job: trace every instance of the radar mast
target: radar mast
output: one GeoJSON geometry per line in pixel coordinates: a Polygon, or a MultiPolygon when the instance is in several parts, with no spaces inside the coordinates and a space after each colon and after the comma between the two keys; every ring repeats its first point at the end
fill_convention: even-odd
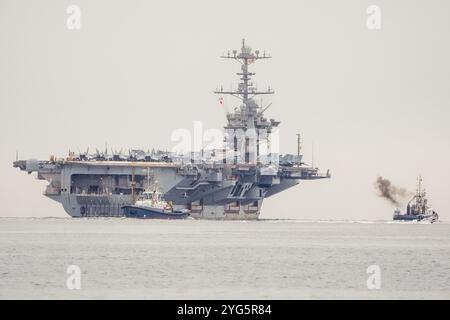
{"type": "Polygon", "coordinates": [[[264,108],[258,105],[253,98],[259,95],[270,95],[275,93],[270,87],[265,91],[259,91],[251,80],[255,73],[249,71],[249,66],[258,60],[272,58],[264,51],[261,56],[259,49],[254,51],[246,44],[243,38],[242,43],[241,51],[233,50],[232,52],[228,51],[227,55],[222,55],[221,58],[230,59],[237,61],[241,64],[241,72],[235,73],[240,77],[240,81],[236,90],[223,91],[223,86],[218,90],[214,91],[215,94],[225,95],[230,95],[239,99],[242,101],[242,105],[233,112],[227,114],[227,124],[225,128],[227,132],[226,142],[234,152],[234,164],[237,164],[240,155],[238,151],[243,150],[244,157],[241,160],[246,163],[259,163],[260,149],[260,141],[265,141],[267,146],[268,153],[270,153],[270,135],[272,132],[272,128],[278,126],[279,122],[272,119],[268,120],[263,116],[264,112],[270,105],[264,108]],[[256,153],[256,157],[252,156],[256,153]],[[244,133],[237,133],[240,131],[244,133]]]}

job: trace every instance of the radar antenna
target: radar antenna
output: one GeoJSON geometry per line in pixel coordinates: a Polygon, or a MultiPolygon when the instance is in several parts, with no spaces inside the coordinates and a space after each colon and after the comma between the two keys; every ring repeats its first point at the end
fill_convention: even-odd
{"type": "Polygon", "coordinates": [[[234,164],[237,164],[239,156],[246,163],[260,163],[259,159],[260,153],[260,141],[265,139],[266,143],[267,154],[270,154],[270,137],[273,127],[277,127],[280,122],[273,119],[265,119],[264,112],[269,108],[271,104],[263,108],[256,103],[254,97],[258,95],[266,95],[273,94],[274,90],[269,87],[266,91],[259,91],[250,79],[256,74],[249,71],[249,65],[259,60],[272,58],[265,52],[261,55],[259,50],[252,51],[250,47],[246,45],[244,38],[240,52],[234,50],[226,55],[222,55],[220,58],[237,60],[241,65],[241,72],[235,73],[240,77],[240,81],[236,90],[224,91],[223,86],[213,93],[223,95],[224,94],[233,96],[241,100],[242,104],[239,108],[235,108],[234,112],[226,114],[228,122],[225,127],[227,134],[225,141],[234,153],[234,164]],[[243,130],[245,136],[241,135],[237,130],[243,130]],[[238,141],[237,137],[240,137],[238,141]]]}
{"type": "Polygon", "coordinates": [[[266,91],[258,91],[252,82],[250,82],[251,78],[256,73],[248,71],[248,66],[258,60],[271,58],[271,55],[266,55],[265,50],[261,57],[259,49],[252,53],[252,49],[245,44],[245,39],[243,39],[242,42],[241,52],[239,53],[234,49],[231,56],[229,50],[227,55],[222,55],[221,58],[228,59],[232,59],[238,61],[241,65],[241,72],[235,73],[239,76],[241,76],[239,85],[237,90],[224,91],[222,85],[219,91],[218,89],[213,93],[220,94],[226,94],[231,95],[242,100],[245,106],[247,106],[247,101],[257,95],[273,94],[275,92],[270,87],[270,85],[266,91]]]}

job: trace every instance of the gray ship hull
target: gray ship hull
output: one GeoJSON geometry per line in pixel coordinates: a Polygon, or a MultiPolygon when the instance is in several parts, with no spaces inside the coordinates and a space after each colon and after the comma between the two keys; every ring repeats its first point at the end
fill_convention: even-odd
{"type": "Polygon", "coordinates": [[[147,188],[147,171],[151,170],[153,180],[157,180],[167,201],[171,201],[176,209],[189,209],[191,217],[199,219],[240,220],[255,220],[259,217],[263,200],[297,184],[303,179],[318,179],[326,177],[304,167],[293,170],[290,166],[285,173],[282,167],[276,175],[253,174],[251,170],[257,170],[257,165],[241,165],[215,164],[195,167],[179,164],[160,162],[100,161],[71,161],[66,159],[55,161],[16,161],[14,165],[22,170],[30,173],[37,172],[38,179],[50,182],[44,192],[47,197],[62,204],[65,211],[72,217],[120,217],[125,216],[122,207],[132,205],[143,190],[147,188]],[[225,176],[233,176],[233,179],[226,179],[225,176]]]}

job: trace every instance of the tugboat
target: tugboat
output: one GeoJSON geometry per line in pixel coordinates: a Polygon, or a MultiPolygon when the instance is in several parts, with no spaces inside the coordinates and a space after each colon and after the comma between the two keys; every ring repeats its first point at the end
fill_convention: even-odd
{"type": "Polygon", "coordinates": [[[190,211],[187,209],[174,209],[171,202],[166,202],[162,197],[162,193],[155,188],[151,191],[148,190],[143,192],[141,200],[136,201],[134,205],[130,205],[122,206],[123,211],[125,216],[133,218],[154,219],[185,219],[190,215],[190,211]]]}
{"type": "Polygon", "coordinates": [[[437,213],[432,208],[428,206],[428,201],[426,197],[426,193],[424,189],[422,189],[422,179],[420,175],[418,179],[418,184],[415,195],[411,199],[407,204],[406,213],[401,213],[400,209],[396,209],[394,213],[393,220],[414,221],[420,221],[424,220],[432,223],[438,221],[439,217],[437,213]]]}

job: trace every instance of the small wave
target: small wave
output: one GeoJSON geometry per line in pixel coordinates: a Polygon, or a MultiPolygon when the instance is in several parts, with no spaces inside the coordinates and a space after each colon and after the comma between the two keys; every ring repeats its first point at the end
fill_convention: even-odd
{"type": "Polygon", "coordinates": [[[353,224],[351,223],[358,224],[433,224],[437,223],[441,224],[446,222],[440,221],[432,223],[429,221],[405,221],[383,220],[367,220],[363,219],[359,220],[355,219],[259,219],[258,221],[273,223],[291,222],[294,223],[313,223],[336,224],[353,224]]]}
{"type": "MultiPolygon", "coordinates": [[[[306,223],[304,224],[312,223],[335,224],[397,224],[401,225],[422,224],[448,224],[449,222],[440,220],[436,222],[425,221],[405,221],[383,220],[367,220],[363,219],[359,220],[355,219],[306,219],[284,218],[262,218],[255,220],[213,220],[189,218],[181,221],[207,221],[243,223],[253,223],[257,222],[262,223],[306,223]]],[[[42,217],[24,216],[17,217],[9,216],[0,216],[0,220],[35,221],[60,221],[79,220],[116,221],[144,221],[123,217],[79,217],[75,218],[69,217],[62,217],[46,216],[42,217]]],[[[147,220],[154,221],[159,219],[149,219],[147,220]]]]}
{"type": "Polygon", "coordinates": [[[11,216],[0,216],[0,220],[69,220],[73,218],[69,217],[63,217],[45,216],[41,217],[31,216],[15,216],[17,217],[11,216]]]}

